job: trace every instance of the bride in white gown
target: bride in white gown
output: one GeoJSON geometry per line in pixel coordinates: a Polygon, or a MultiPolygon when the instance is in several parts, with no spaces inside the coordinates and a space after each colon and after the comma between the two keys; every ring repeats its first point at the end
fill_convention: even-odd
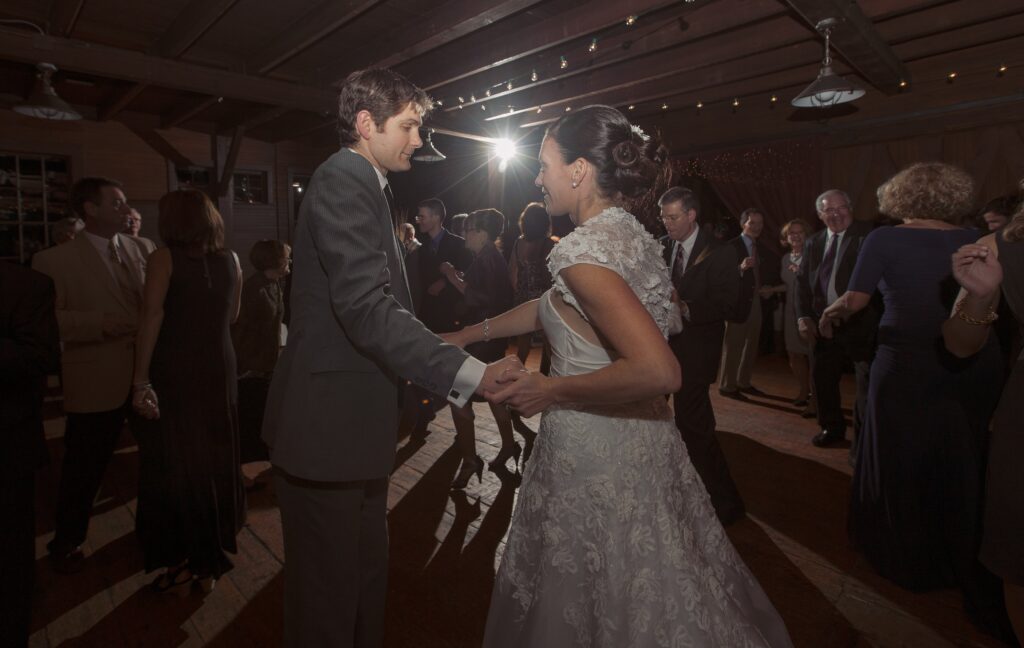
{"type": "Polygon", "coordinates": [[[792,645],[781,618],[732,546],[715,515],[704,486],[694,470],[663,394],[678,390],[681,370],[665,340],[681,324],[659,245],[633,216],[616,205],[649,191],[658,172],[653,142],[614,108],[593,105],[565,116],[548,129],[541,151],[537,181],[550,214],[570,214],[578,229],[558,242],[548,259],[555,286],[542,297],[447,338],[460,345],[492,337],[510,337],[543,327],[552,349],[551,377],[526,372],[508,377],[512,382],[492,396],[528,416],[543,411],[535,449],[526,469],[492,596],[484,641],[485,648],[564,647],[786,647],[792,645]]]}

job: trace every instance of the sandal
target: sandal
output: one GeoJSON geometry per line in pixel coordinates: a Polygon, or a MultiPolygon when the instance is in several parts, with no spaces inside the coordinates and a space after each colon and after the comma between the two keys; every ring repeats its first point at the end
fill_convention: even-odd
{"type": "Polygon", "coordinates": [[[184,585],[190,585],[193,579],[193,577],[186,562],[173,568],[170,568],[154,580],[151,585],[154,590],[161,593],[169,592],[184,585]]]}

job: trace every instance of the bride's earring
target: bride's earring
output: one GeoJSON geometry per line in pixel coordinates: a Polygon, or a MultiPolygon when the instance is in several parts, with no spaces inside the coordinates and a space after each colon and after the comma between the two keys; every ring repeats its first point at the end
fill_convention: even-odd
{"type": "Polygon", "coordinates": [[[571,183],[572,188],[577,188],[579,183],[574,179],[571,183]]]}

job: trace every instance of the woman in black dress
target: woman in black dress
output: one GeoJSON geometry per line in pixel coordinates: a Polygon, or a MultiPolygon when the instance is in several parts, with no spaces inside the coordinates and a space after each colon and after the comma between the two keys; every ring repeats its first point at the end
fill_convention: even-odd
{"type": "Polygon", "coordinates": [[[140,481],[135,529],[142,545],[146,571],[165,570],[152,584],[156,590],[185,592],[194,579],[208,592],[218,577],[233,567],[225,552],[236,552],[236,536],[244,522],[245,506],[239,463],[236,364],[228,325],[238,315],[242,276],[236,255],[223,247],[224,227],[220,215],[203,192],[193,189],[170,192],[159,201],[159,232],[166,246],[150,255],[136,352],[132,404],[142,418],[135,427],[140,450],[140,481]]]}
{"type": "MultiPolygon", "coordinates": [[[[1021,468],[1021,459],[1024,455],[1024,353],[1016,358],[993,420],[985,495],[983,532],[980,556],[982,563],[1002,579],[1007,611],[1019,641],[1024,642],[1024,472],[1021,468]]],[[[1001,292],[1009,306],[1011,323],[1024,332],[1024,206],[1004,229],[983,238],[976,244],[965,245],[953,255],[953,273],[962,289],[952,315],[942,327],[947,348],[957,356],[967,358],[984,349],[990,340],[1001,292]]]]}
{"type": "Polygon", "coordinates": [[[875,229],[864,241],[846,292],[825,311],[819,328],[825,336],[843,318],[865,306],[877,287],[884,299],[885,309],[878,331],[878,348],[871,367],[868,397],[851,488],[848,521],[850,539],[881,575],[912,591],[957,586],[962,590],[968,615],[984,629],[1000,636],[1007,628],[998,581],[978,561],[983,483],[988,447],[988,425],[996,403],[1000,366],[999,350],[994,340],[967,362],[956,359],[943,346],[941,329],[958,290],[950,272],[950,255],[963,245],[978,240],[979,232],[959,225],[972,206],[974,186],[968,173],[942,163],[918,163],[898,173],[878,190],[880,212],[903,221],[899,226],[875,229]]]}
{"type": "MultiPolygon", "coordinates": [[[[532,202],[525,207],[519,218],[520,236],[513,245],[509,261],[509,274],[513,288],[514,302],[516,306],[538,298],[552,286],[552,278],[547,266],[547,257],[555,245],[551,237],[552,221],[543,204],[538,202],[532,202]]],[[[515,338],[518,358],[525,364],[532,344],[533,334],[525,334],[515,338]]],[[[549,347],[545,340],[541,361],[541,373],[547,374],[550,361],[549,347]]]]}
{"type": "MultiPolygon", "coordinates": [[[[476,257],[463,277],[449,262],[442,266],[442,271],[448,279],[463,295],[461,322],[467,326],[485,321],[512,308],[512,287],[509,280],[504,259],[494,244],[504,228],[504,215],[495,209],[484,209],[471,212],[466,221],[465,235],[466,246],[476,257]]],[[[457,442],[463,456],[461,467],[452,485],[453,490],[465,488],[473,474],[480,480],[484,461],[476,454],[475,443],[474,416],[471,401],[461,408],[451,407],[457,435],[457,442]]],[[[502,441],[502,448],[489,465],[492,470],[501,469],[509,458],[514,458],[517,464],[522,448],[514,440],[510,415],[505,405],[490,404],[502,441]]],[[[470,345],[465,350],[486,364],[500,359],[505,355],[508,344],[506,338],[488,339],[485,333],[485,341],[470,345]]]]}

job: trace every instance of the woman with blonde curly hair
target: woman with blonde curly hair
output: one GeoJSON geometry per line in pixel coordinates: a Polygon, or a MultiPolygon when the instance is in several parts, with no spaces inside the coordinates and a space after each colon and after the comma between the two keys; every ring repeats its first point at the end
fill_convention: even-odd
{"type": "Polygon", "coordinates": [[[997,579],[978,562],[983,479],[988,445],[988,424],[997,400],[1000,358],[994,339],[989,339],[984,349],[967,361],[956,359],[942,345],[942,328],[956,295],[957,286],[951,272],[949,257],[963,245],[977,241],[980,232],[959,226],[974,204],[974,184],[968,173],[949,165],[934,162],[914,164],[896,174],[878,189],[880,211],[903,224],[874,230],[864,241],[848,289],[822,316],[820,331],[826,336],[848,316],[866,306],[876,287],[884,297],[885,310],[879,326],[877,352],[871,367],[867,403],[851,490],[847,527],[852,541],[881,575],[910,590],[960,586],[969,616],[986,631],[1003,636],[1010,632],[997,579]]]}

